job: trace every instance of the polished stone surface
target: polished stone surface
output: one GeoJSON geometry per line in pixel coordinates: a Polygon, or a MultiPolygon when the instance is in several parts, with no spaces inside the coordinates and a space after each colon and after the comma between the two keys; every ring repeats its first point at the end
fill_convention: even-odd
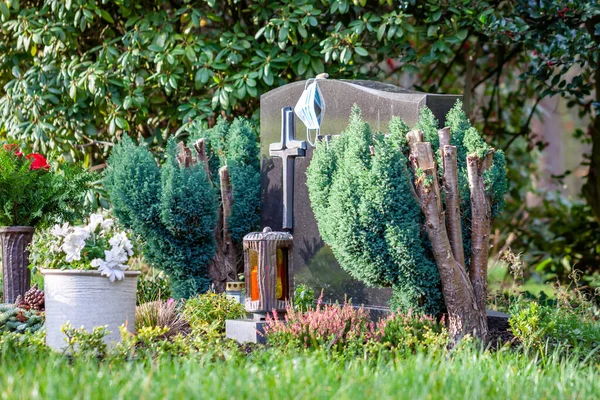
{"type": "MultiPolygon", "coordinates": [[[[306,184],[306,169],[312,156],[312,148],[308,146],[305,157],[294,157],[293,226],[294,246],[292,254],[294,284],[304,283],[313,287],[318,294],[323,288],[325,301],[343,301],[345,297],[350,298],[354,304],[372,306],[374,312],[381,306],[387,306],[391,290],[384,288],[370,288],[350,277],[348,273],[341,269],[330,250],[321,240],[315,219],[310,206],[306,184]]],[[[368,81],[342,81],[329,79],[318,81],[327,106],[321,129],[321,135],[338,134],[345,129],[353,105],[357,104],[361,109],[363,117],[371,126],[373,130],[387,131],[389,121],[394,116],[399,116],[411,127],[417,123],[419,110],[427,104],[443,126],[447,112],[461,96],[428,94],[409,91],[392,85],[368,81]]],[[[283,230],[283,192],[282,159],[269,156],[269,145],[281,141],[282,108],[288,106],[293,107],[300,97],[305,85],[303,81],[289,84],[264,94],[261,98],[261,194],[262,198],[261,217],[262,226],[269,226],[274,230],[283,230]]],[[[296,116],[296,140],[306,140],[306,128],[296,116]]]]}

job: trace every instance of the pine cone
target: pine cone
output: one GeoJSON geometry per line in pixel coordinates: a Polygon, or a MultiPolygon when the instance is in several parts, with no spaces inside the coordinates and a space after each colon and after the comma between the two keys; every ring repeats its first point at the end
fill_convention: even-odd
{"type": "Polygon", "coordinates": [[[35,285],[25,293],[24,297],[24,301],[31,309],[40,311],[44,309],[44,292],[36,287],[38,286],[35,285]]]}
{"type": "Polygon", "coordinates": [[[28,308],[28,307],[25,303],[22,296],[20,295],[18,295],[15,301],[15,306],[19,308],[28,308]]]}

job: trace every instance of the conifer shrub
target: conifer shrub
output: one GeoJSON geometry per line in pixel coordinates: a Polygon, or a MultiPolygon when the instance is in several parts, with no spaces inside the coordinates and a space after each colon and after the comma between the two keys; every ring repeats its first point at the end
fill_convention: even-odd
{"type": "Polygon", "coordinates": [[[105,184],[115,214],[122,224],[131,229],[144,241],[144,255],[149,264],[166,272],[169,276],[174,298],[188,298],[207,291],[211,285],[208,269],[216,250],[215,231],[218,210],[220,205],[219,168],[227,165],[233,192],[233,203],[228,225],[232,241],[240,250],[243,236],[258,227],[260,220],[260,180],[259,151],[256,130],[247,120],[237,119],[230,123],[221,117],[213,128],[203,130],[200,123],[192,123],[187,131],[194,132],[188,139],[188,145],[195,155],[193,146],[197,139],[205,138],[210,176],[206,174],[204,166],[200,161],[188,168],[181,167],[177,161],[177,144],[172,138],[168,144],[165,163],[160,167],[150,152],[127,137],[114,148],[108,161],[105,184]]]}
{"type": "Polygon", "coordinates": [[[166,161],[162,168],[158,166],[153,156],[146,148],[137,145],[127,136],[115,147],[109,159],[105,180],[105,186],[110,198],[115,216],[144,241],[143,252],[146,259],[151,265],[163,270],[170,276],[174,297],[186,298],[209,289],[208,265],[215,251],[214,230],[216,222],[216,197],[201,164],[182,169],[176,161],[177,149],[174,139],[170,141],[167,148],[166,161]]]}
{"type": "MultiPolygon", "coordinates": [[[[389,126],[389,134],[374,132],[361,116],[360,110],[356,106],[352,111],[349,123],[343,134],[336,136],[328,143],[318,143],[307,171],[307,185],[312,206],[322,238],[331,248],[340,265],[354,277],[370,285],[391,287],[393,291],[391,306],[405,312],[412,310],[429,314],[437,314],[444,310],[440,279],[431,244],[424,228],[424,217],[414,191],[413,181],[420,179],[418,169],[413,175],[409,162],[409,148],[406,135],[410,128],[398,118],[393,118],[389,126]]],[[[466,166],[466,154],[486,154],[491,149],[483,140],[476,129],[472,127],[462,109],[462,104],[458,101],[446,117],[452,133],[451,145],[457,146],[460,204],[463,227],[462,231],[467,266],[470,253],[470,197],[466,166]]],[[[484,175],[486,192],[492,200],[492,214],[497,215],[504,205],[502,197],[507,188],[504,153],[495,151],[493,165],[484,175]]],[[[424,140],[430,142],[438,165],[439,176],[442,177],[441,154],[439,150],[438,122],[428,108],[424,107],[414,128],[423,131],[424,140]]]]}
{"type": "MultiPolygon", "coordinates": [[[[188,144],[192,145],[198,139],[205,138],[209,157],[209,167],[212,181],[218,186],[218,169],[224,166],[228,166],[233,193],[233,202],[231,214],[228,223],[232,241],[237,245],[241,245],[243,236],[259,228],[260,222],[260,164],[258,138],[253,125],[247,120],[238,117],[231,124],[225,118],[219,118],[212,129],[201,130],[201,124],[192,124],[190,130],[196,132],[188,138],[188,144]]],[[[218,197],[221,191],[217,190],[218,197]]]]}

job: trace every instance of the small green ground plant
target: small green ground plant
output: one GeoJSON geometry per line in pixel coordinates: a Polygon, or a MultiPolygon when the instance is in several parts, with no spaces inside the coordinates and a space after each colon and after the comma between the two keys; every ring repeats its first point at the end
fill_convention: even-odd
{"type": "Polygon", "coordinates": [[[235,300],[226,296],[225,294],[218,294],[211,292],[199,295],[186,301],[183,310],[184,317],[190,325],[192,329],[205,329],[209,327],[217,332],[225,333],[225,321],[228,319],[236,319],[245,318],[247,314],[244,306],[235,300]]]}

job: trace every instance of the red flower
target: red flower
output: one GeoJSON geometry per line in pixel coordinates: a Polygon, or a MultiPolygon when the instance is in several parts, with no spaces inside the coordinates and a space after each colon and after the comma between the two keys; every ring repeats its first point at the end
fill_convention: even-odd
{"type": "Polygon", "coordinates": [[[17,144],[5,144],[4,143],[3,148],[6,151],[10,151],[14,152],[15,155],[19,156],[19,157],[23,155],[23,154],[17,144]]]}
{"type": "Polygon", "coordinates": [[[47,162],[47,160],[42,155],[35,153],[31,153],[26,156],[27,160],[32,160],[30,167],[31,170],[35,170],[42,169],[49,170],[50,166],[47,162]]]}
{"type": "Polygon", "coordinates": [[[567,11],[568,11],[568,7],[564,7],[563,9],[558,11],[558,14],[559,18],[564,18],[567,11]]]}

